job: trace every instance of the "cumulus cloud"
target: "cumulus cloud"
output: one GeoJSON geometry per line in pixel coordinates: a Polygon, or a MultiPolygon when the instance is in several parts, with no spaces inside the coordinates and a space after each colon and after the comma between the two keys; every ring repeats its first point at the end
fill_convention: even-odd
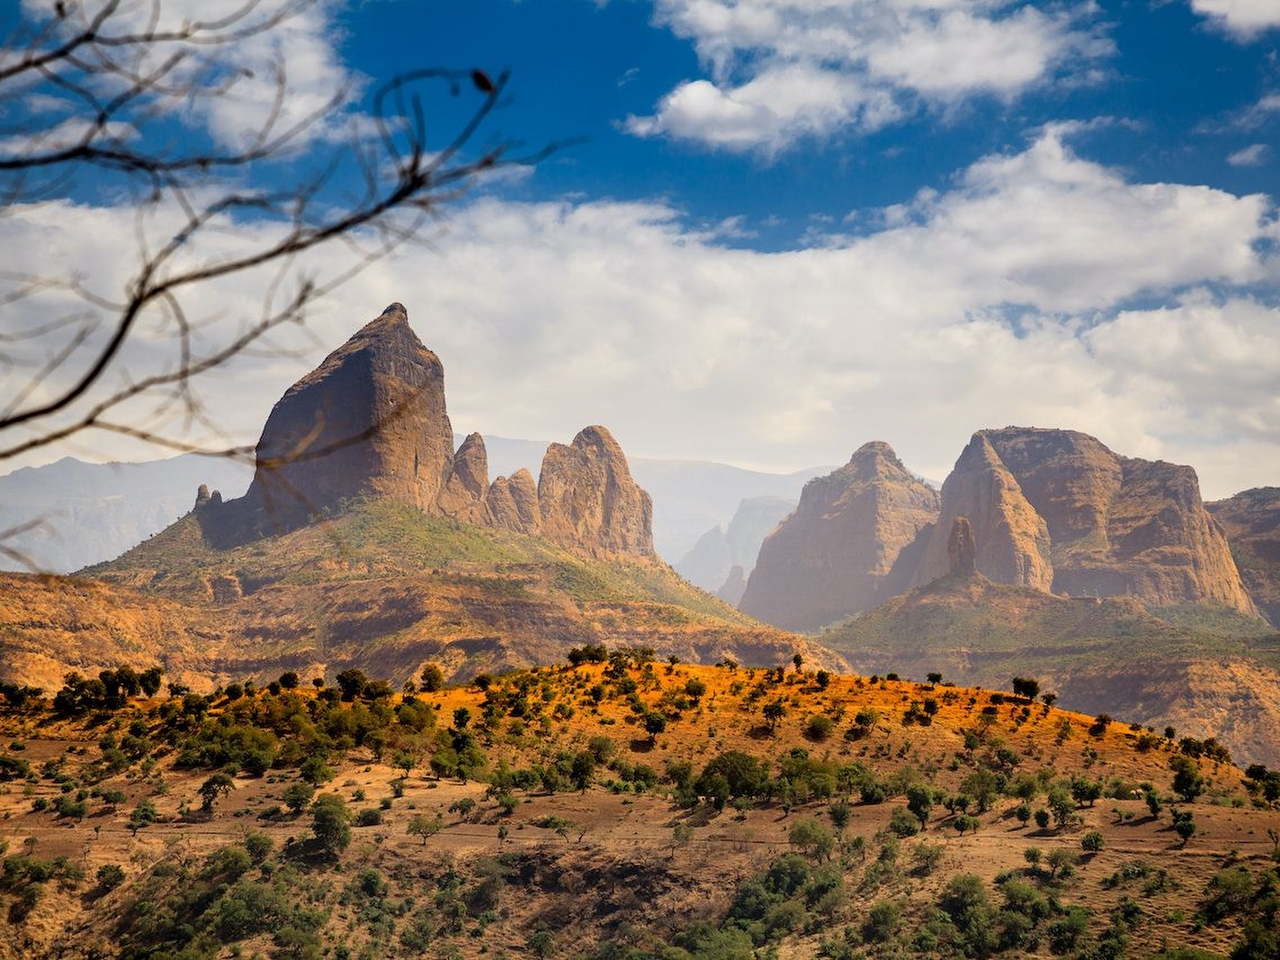
{"type": "Polygon", "coordinates": [[[1280,7],[1272,0],[1190,0],[1191,7],[1197,13],[1208,18],[1238,38],[1248,40],[1263,30],[1280,26],[1280,7]]]}
{"type": "MultiPolygon", "coordinates": [[[[1122,452],[1196,464],[1211,497],[1275,479],[1280,430],[1273,371],[1280,368],[1280,311],[1257,291],[1275,288],[1275,261],[1264,252],[1278,237],[1271,201],[1197,186],[1136,182],[1072,152],[1067,127],[1045,129],[1021,151],[984,157],[943,193],[925,193],[904,209],[879,212],[877,228],[839,243],[773,253],[735,248],[715,229],[695,229],[669,204],[609,202],[512,203],[489,196],[450,211],[432,251],[414,247],[360,275],[314,319],[315,345],[298,357],[253,358],[204,390],[223,427],[250,442],[283,389],[389,302],[405,302],[415,329],[445,362],[451,416],[458,430],[565,440],[586,423],[606,423],[632,455],[691,457],[781,469],[841,461],[866,439],[887,439],[916,471],[941,478],[975,428],[1016,424],[1085,429],[1122,452]]],[[[120,255],[112,239],[129,214],[63,205],[36,208],[0,224],[5,249],[21,249],[41,230],[40,243],[73,261],[108,269],[120,255]]],[[[258,290],[241,283],[201,293],[202,317],[252,316],[258,290]]],[[[320,258],[307,268],[333,270],[334,263],[320,258]]]]}
{"type": "Polygon", "coordinates": [[[712,76],[683,82],[659,102],[653,115],[627,118],[626,129],[640,136],[664,136],[730,150],[775,153],[807,138],[825,138],[840,130],[872,131],[913,112],[921,103],[945,106],[979,95],[1012,99],[1027,90],[1073,72],[1081,75],[1112,49],[1091,24],[1097,11],[1086,3],[1043,10],[1033,5],[1002,0],[963,3],[947,0],[657,0],[657,21],[693,43],[712,76]]]}

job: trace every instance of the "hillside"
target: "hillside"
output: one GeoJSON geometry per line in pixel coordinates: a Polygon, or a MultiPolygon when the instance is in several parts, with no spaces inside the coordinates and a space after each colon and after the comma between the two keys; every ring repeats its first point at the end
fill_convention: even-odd
{"type": "Polygon", "coordinates": [[[1280,636],[1260,621],[1230,611],[1188,606],[1161,609],[1159,617],[1132,599],[1067,598],[974,577],[948,576],[821,632],[819,642],[844,655],[858,672],[894,671],[918,678],[936,670],[959,682],[997,686],[1017,675],[1038,677],[1044,689],[1056,692],[1064,706],[1087,712],[1123,713],[1136,721],[1162,727],[1169,725],[1195,737],[1213,736],[1228,746],[1238,762],[1280,762],[1280,636]]]}
{"type": "Polygon", "coordinates": [[[436,660],[454,677],[559,660],[571,645],[606,642],[642,646],[689,661],[715,662],[726,657],[748,664],[783,664],[798,650],[815,663],[839,669],[844,662],[799,637],[759,624],[684,582],[659,560],[640,558],[591,559],[533,537],[431,517],[396,502],[361,500],[326,521],[227,550],[216,549],[204,537],[198,510],[115,561],[86,570],[87,579],[7,576],[0,583],[0,679],[49,687],[69,668],[92,672],[142,655],[199,690],[237,676],[271,677],[288,668],[331,676],[353,665],[399,682],[416,674],[425,660],[436,660]]]}
{"type": "Polygon", "coordinates": [[[1150,956],[1168,942],[1223,954],[1274,918],[1264,897],[1280,816],[1264,798],[1272,780],[1202,756],[1198,761],[1156,734],[980,690],[821,674],[660,664],[621,655],[601,663],[518,672],[484,684],[396,696],[385,686],[348,676],[342,689],[227,689],[224,694],[76,709],[62,718],[30,704],[0,711],[7,788],[0,798],[8,857],[0,874],[0,897],[11,926],[0,956],[99,955],[449,956],[750,957],[759,949],[782,956],[1107,954],[1150,956]],[[1174,832],[1174,806],[1188,829],[1174,832]]]}

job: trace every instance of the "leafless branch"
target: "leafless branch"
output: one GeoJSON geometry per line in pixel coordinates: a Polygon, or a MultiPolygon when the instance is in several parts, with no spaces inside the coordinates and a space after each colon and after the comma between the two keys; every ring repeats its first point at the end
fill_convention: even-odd
{"type": "Polygon", "coordinates": [[[347,142],[333,142],[325,126],[342,110],[353,116],[352,90],[337,89],[327,101],[301,116],[289,115],[290,80],[286,58],[259,65],[257,80],[269,75],[273,93],[259,107],[256,125],[227,142],[185,126],[193,110],[235,90],[247,75],[227,65],[231,46],[264,38],[317,10],[317,0],[248,0],[223,18],[172,23],[163,0],[107,0],[91,5],[67,1],[42,22],[22,21],[0,48],[0,219],[79,190],[134,198],[137,257],[124,282],[15,269],[0,274],[0,316],[41,307],[37,316],[4,322],[0,337],[0,373],[28,370],[18,383],[0,379],[0,461],[12,460],[93,431],[130,438],[166,450],[253,461],[251,448],[193,442],[164,419],[215,426],[194,388],[201,378],[241,358],[278,350],[271,334],[286,327],[304,329],[309,308],[371,264],[419,238],[425,225],[485,172],[509,164],[538,163],[553,147],[523,155],[510,139],[476,150],[476,134],[502,103],[510,78],[477,70],[417,69],[394,78],[372,93],[371,135],[353,124],[347,142]],[[258,280],[269,269],[260,316],[213,321],[191,314],[196,291],[234,278],[258,280]],[[439,97],[471,106],[439,143],[428,138],[429,107],[439,97]],[[145,328],[149,344],[170,341],[170,359],[134,370],[128,352],[145,328]],[[307,255],[330,246],[345,249],[346,261],[322,277],[308,272],[307,255]],[[304,159],[311,172],[283,190],[277,172],[304,159]],[[153,400],[151,422],[138,414],[137,403],[153,400]]]}

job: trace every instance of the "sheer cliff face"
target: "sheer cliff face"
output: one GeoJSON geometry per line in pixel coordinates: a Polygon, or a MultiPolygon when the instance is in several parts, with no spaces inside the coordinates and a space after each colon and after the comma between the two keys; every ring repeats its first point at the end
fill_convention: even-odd
{"type": "Polygon", "coordinates": [[[224,545],[298,527],[352,497],[386,498],[413,506],[427,515],[447,516],[469,524],[543,536],[564,547],[594,555],[653,556],[651,499],[632,479],[625,455],[605,427],[584,428],[569,446],[551,445],[537,485],[526,470],[490,482],[484,438],[473,432],[454,453],[452,427],[445,406],[442,364],[411,330],[404,307],[395,302],[284,394],[271,412],[257,448],[257,471],[244,499],[216,505],[206,497],[197,511],[207,535],[224,545]]]}
{"type": "Polygon", "coordinates": [[[313,513],[355,496],[385,497],[413,505],[429,513],[438,512],[437,501],[453,467],[453,435],[445,404],[442,366],[437,356],[425,347],[410,328],[404,307],[395,302],[284,394],[272,410],[257,447],[257,472],[246,498],[250,506],[262,512],[262,523],[287,528],[306,521],[313,513]]]}
{"type": "Polygon", "coordinates": [[[915,546],[938,517],[938,494],[907,471],[887,443],[871,442],[860,448],[845,467],[806,484],[795,512],[764,541],[739,606],[743,612],[789,629],[812,630],[871,607],[907,589],[917,560],[915,546]]]}
{"type": "Polygon", "coordinates": [[[976,570],[992,580],[1075,596],[1132,596],[1150,606],[1201,603],[1220,605],[1251,615],[1257,612],[1241,580],[1221,530],[1202,506],[1195,472],[1190,467],[1119,457],[1092,437],[1072,431],[1010,428],[976,433],[942,488],[942,519],[930,542],[915,583],[924,584],[947,572],[946,534],[956,516],[969,518],[977,548],[976,570]]]}
{"type": "Polygon", "coordinates": [[[950,572],[949,541],[957,519],[968,518],[975,546],[976,571],[993,580],[1048,591],[1052,585],[1052,569],[1050,561],[1050,539],[1046,523],[1027,500],[1016,479],[1003,463],[985,435],[980,433],[971,440],[942,486],[940,522],[934,526],[915,580],[915,585],[926,584],[950,572]]]}
{"type": "Polygon", "coordinates": [[[1223,528],[1244,582],[1252,598],[1274,626],[1280,626],[1280,487],[1266,487],[1244,491],[1228,499],[1206,504],[1206,509],[1223,528]]]}
{"type": "Polygon", "coordinates": [[[653,555],[651,498],[632,479],[625,456],[616,441],[603,426],[590,426],[578,433],[571,445],[551,444],[544,458],[538,486],[538,504],[541,517],[540,535],[555,543],[594,554],[616,554],[649,557],[653,555]]]}

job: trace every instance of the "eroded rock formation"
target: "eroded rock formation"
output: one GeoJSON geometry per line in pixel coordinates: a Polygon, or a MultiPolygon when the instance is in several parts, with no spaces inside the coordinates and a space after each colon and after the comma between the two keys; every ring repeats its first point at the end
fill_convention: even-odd
{"type": "Polygon", "coordinates": [[[871,442],[858,449],[846,466],[806,484],[796,510],[765,539],[739,606],[747,614],[789,629],[812,630],[871,607],[908,588],[918,557],[917,541],[938,517],[938,493],[912,475],[885,442],[871,442]]]}
{"type": "Polygon", "coordinates": [[[543,461],[538,486],[538,502],[541,518],[540,534],[552,542],[594,555],[615,554],[649,557],[653,555],[651,498],[633,480],[624,454],[608,430],[601,426],[588,426],[578,433],[571,445],[550,444],[543,461]]]}
{"type": "Polygon", "coordinates": [[[255,477],[245,498],[223,504],[203,486],[197,496],[197,518],[207,539],[223,548],[268,534],[293,530],[355,498],[391,499],[432,515],[451,517],[465,523],[544,536],[561,546],[595,555],[620,554],[652,558],[652,502],[632,479],[625,455],[605,427],[584,428],[569,446],[555,444],[548,450],[538,484],[525,469],[489,482],[486,447],[480,433],[471,433],[454,453],[452,427],[446,410],[441,362],[413,333],[403,306],[395,302],[287,391],[271,412],[258,445],[255,477]]]}
{"type": "Polygon", "coordinates": [[[1265,487],[1244,491],[1228,499],[1206,504],[1206,508],[1223,529],[1245,585],[1252,599],[1274,626],[1280,626],[1280,487],[1265,487]]]}
{"type": "Polygon", "coordinates": [[[1050,591],[1052,584],[1048,529],[1044,521],[1025,498],[1016,479],[1005,466],[984,434],[978,433],[968,444],[941,488],[941,520],[933,527],[915,583],[921,585],[948,574],[950,567],[948,548],[953,525],[960,516],[968,519],[976,547],[975,562],[977,571],[995,581],[1050,591]]]}
{"type": "Polygon", "coordinates": [[[1195,471],[1190,467],[1118,456],[1094,438],[1071,430],[1007,428],[976,433],[942,489],[942,521],[934,532],[915,583],[924,584],[949,571],[946,533],[957,516],[969,517],[976,545],[976,570],[991,579],[1071,596],[1132,596],[1151,608],[1188,603],[1218,605],[1254,616],[1257,610],[1245,589],[1222,531],[1202,505],[1195,471]]]}

